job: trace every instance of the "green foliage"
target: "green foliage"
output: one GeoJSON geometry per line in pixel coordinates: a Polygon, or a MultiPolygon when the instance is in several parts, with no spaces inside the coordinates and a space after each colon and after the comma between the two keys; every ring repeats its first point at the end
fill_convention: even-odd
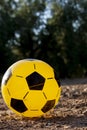
{"type": "MultiPolygon", "coordinates": [[[[64,71],[68,78],[69,77],[82,77],[86,76],[87,72],[87,62],[86,64],[87,56],[87,51],[86,53],[87,45],[87,41],[85,36],[86,34],[87,24],[86,26],[87,18],[86,19],[87,15],[86,16],[87,9],[86,10],[85,6],[87,7],[87,2],[85,1],[83,1],[83,2],[79,0],[79,1],[72,0],[70,1],[65,2],[67,3],[62,3],[62,11],[61,13],[57,13],[58,12],[57,8],[54,8],[54,13],[55,15],[56,14],[56,18],[53,14],[52,20],[53,18],[53,23],[51,23],[52,26],[53,24],[55,29],[55,33],[56,35],[58,40],[57,43],[59,45],[61,45],[61,49],[60,53],[62,54],[61,56],[62,60],[63,58],[64,64],[61,64],[61,62],[59,62],[62,66],[62,70],[64,66],[64,71]]],[[[60,6],[58,5],[56,4],[56,6],[60,6]]],[[[57,49],[59,48],[58,46],[57,49]]],[[[61,71],[60,72],[61,74],[61,71]]]]}
{"type": "Polygon", "coordinates": [[[7,5],[4,1],[0,2],[0,61],[1,59],[0,66],[1,70],[0,68],[0,74],[1,74],[6,71],[6,70],[9,66],[10,65],[14,62],[12,61],[15,61],[15,57],[12,53],[11,43],[10,42],[13,36],[14,36],[14,32],[13,21],[10,15],[9,16],[9,11],[7,12],[6,10],[8,5],[7,5]]]}
{"type": "Polygon", "coordinates": [[[87,76],[87,50],[87,2],[84,0],[77,0],[79,1],[73,0],[66,0],[68,1],[62,0],[55,1],[49,0],[46,1],[42,0],[17,0],[19,1],[13,0],[2,0],[4,1],[0,1],[0,57],[1,61],[0,68],[0,72],[1,74],[14,62],[20,59],[25,58],[37,58],[45,61],[52,65],[53,67],[56,71],[58,76],[62,78],[70,77],[82,77],[87,76]]]}

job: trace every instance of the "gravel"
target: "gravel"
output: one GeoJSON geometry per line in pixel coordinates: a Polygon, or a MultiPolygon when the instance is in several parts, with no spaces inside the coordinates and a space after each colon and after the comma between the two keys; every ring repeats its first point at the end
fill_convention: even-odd
{"type": "Polygon", "coordinates": [[[61,83],[62,91],[60,99],[56,107],[50,111],[50,112],[43,116],[38,118],[31,118],[19,116],[14,113],[10,110],[9,110],[5,104],[1,95],[0,93],[0,130],[38,130],[36,129],[41,130],[87,130],[87,80],[86,78],[84,79],[75,79],[71,80],[65,79],[66,80],[61,80],[61,83]]]}

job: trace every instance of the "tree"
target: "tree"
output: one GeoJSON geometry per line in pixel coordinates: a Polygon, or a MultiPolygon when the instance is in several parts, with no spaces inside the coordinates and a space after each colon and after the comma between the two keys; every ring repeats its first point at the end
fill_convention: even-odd
{"type": "Polygon", "coordinates": [[[12,52],[10,44],[11,46],[11,42],[9,45],[9,43],[13,37],[14,36],[14,32],[13,21],[10,15],[9,16],[10,8],[8,8],[8,6],[7,2],[6,4],[4,0],[2,1],[0,1],[0,59],[1,61],[0,66],[1,70],[0,68],[0,74],[4,73],[9,66],[10,65],[14,62],[12,61],[15,61],[15,59],[12,52]],[[8,9],[8,12],[7,10],[8,9]]]}
{"type": "Polygon", "coordinates": [[[78,1],[74,0],[66,0],[68,1],[62,0],[53,0],[55,1],[49,0],[46,1],[42,0],[21,0],[17,1],[13,0],[2,0],[4,1],[0,1],[0,52],[2,60],[1,65],[2,63],[1,69],[3,65],[4,66],[0,73],[1,73],[13,62],[23,58],[37,58],[45,61],[51,65],[53,66],[53,67],[56,71],[58,76],[62,78],[69,77],[84,77],[87,73],[87,61],[86,63],[87,57],[87,34],[86,29],[87,31],[87,24],[86,26],[87,20],[87,2],[84,0],[83,1],[79,0],[78,1]]]}
{"type": "Polygon", "coordinates": [[[43,21],[40,20],[40,18],[43,14],[45,9],[45,2],[42,0],[41,1],[37,0],[35,1],[26,1],[28,2],[21,3],[22,7],[20,7],[20,9],[16,11],[16,15],[15,20],[16,25],[15,25],[17,28],[15,34],[16,44],[14,44],[18,49],[22,55],[23,59],[24,57],[28,58],[30,57],[34,58],[37,57],[38,53],[39,45],[38,36],[37,32],[40,31],[40,26],[43,26],[43,21]],[[18,36],[20,37],[17,37],[18,36]]]}
{"type": "MultiPolygon", "coordinates": [[[[85,75],[86,71],[86,65],[87,52],[86,50],[87,46],[86,33],[87,26],[86,23],[87,22],[86,13],[87,2],[78,0],[80,1],[70,0],[72,1],[67,0],[69,1],[64,2],[66,1],[60,1],[61,8],[62,6],[61,13],[59,13],[58,8],[60,7],[59,4],[59,3],[54,4],[53,13],[52,12],[53,16],[51,22],[51,26],[54,25],[55,34],[53,31],[54,35],[57,41],[56,41],[58,46],[60,45],[60,53],[62,59],[64,64],[61,64],[61,62],[58,63],[62,66],[62,70],[64,66],[64,70],[66,73],[67,77],[81,77],[85,75]]],[[[58,51],[58,47],[56,46],[58,51]]],[[[55,61],[57,59],[56,57],[55,61]]]]}

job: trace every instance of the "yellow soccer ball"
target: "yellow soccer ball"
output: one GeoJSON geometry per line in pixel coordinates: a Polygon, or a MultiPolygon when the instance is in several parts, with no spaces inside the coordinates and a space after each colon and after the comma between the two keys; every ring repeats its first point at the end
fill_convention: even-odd
{"type": "Polygon", "coordinates": [[[17,62],[10,66],[4,75],[2,79],[1,88],[2,95],[5,102],[10,109],[16,113],[22,115],[26,117],[36,117],[41,116],[49,111],[56,106],[60,97],[61,89],[61,88],[57,79],[56,78],[54,71],[54,70],[51,66],[44,62],[40,60],[34,59],[25,59],[17,62]]]}

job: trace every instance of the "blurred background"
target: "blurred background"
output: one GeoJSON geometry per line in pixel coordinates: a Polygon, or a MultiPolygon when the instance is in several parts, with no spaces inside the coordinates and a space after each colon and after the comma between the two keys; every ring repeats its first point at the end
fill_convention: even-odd
{"type": "Polygon", "coordinates": [[[1,1],[0,2],[0,77],[1,77],[10,65],[19,60],[26,58],[34,58],[42,60],[46,62],[52,66],[55,70],[56,71],[58,76],[63,79],[66,78],[83,78],[87,76],[87,0],[3,0],[1,1]]]}

